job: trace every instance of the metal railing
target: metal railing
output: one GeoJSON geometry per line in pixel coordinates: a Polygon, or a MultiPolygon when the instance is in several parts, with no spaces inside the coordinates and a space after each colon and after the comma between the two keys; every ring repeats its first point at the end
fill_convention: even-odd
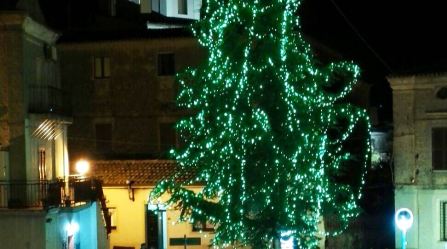
{"type": "Polygon", "coordinates": [[[0,184],[0,208],[31,208],[42,207],[49,204],[50,199],[54,198],[56,193],[48,191],[51,189],[55,189],[53,185],[54,184],[47,181],[36,181],[32,182],[14,181],[3,182],[3,180],[0,184]]]}
{"type": "Polygon", "coordinates": [[[106,203],[105,197],[103,193],[101,181],[91,178],[70,178],[68,189],[68,193],[66,193],[66,187],[64,181],[60,180],[52,181],[0,181],[0,209],[18,209],[35,208],[48,209],[52,207],[70,207],[83,205],[96,200],[100,203],[107,232],[111,233],[111,224],[110,215],[106,203]]]}
{"type": "Polygon", "coordinates": [[[94,201],[100,199],[102,194],[102,186],[97,180],[91,179],[78,179],[70,181],[68,192],[65,191],[65,184],[63,180],[51,181],[0,181],[0,208],[48,208],[54,206],[61,207],[78,206],[86,203],[90,201],[94,201]]]}

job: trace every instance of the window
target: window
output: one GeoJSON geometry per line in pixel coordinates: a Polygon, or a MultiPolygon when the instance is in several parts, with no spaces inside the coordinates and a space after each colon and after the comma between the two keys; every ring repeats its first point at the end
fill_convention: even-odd
{"type": "Polygon", "coordinates": [[[94,69],[93,67],[94,78],[99,79],[105,78],[109,78],[110,76],[110,58],[108,57],[95,57],[94,60],[94,69]]]}
{"type": "Polygon", "coordinates": [[[114,207],[110,207],[108,208],[109,212],[111,224],[111,228],[113,229],[116,229],[117,227],[117,215],[116,208],[114,207]]]}
{"type": "Polygon", "coordinates": [[[433,169],[438,170],[447,170],[447,127],[444,127],[440,128],[433,128],[432,131],[432,165],[433,169]]]}
{"type": "Polygon", "coordinates": [[[44,58],[48,60],[52,60],[56,61],[57,59],[57,52],[56,47],[52,46],[48,44],[45,44],[43,47],[44,58]]]}
{"type": "Polygon", "coordinates": [[[161,76],[167,76],[174,75],[175,73],[175,67],[174,54],[172,53],[165,53],[163,54],[159,54],[158,57],[158,75],[161,76]]]}
{"type": "Polygon", "coordinates": [[[440,99],[447,99],[447,87],[443,87],[439,89],[436,93],[436,97],[440,99]]]}
{"type": "Polygon", "coordinates": [[[38,152],[38,166],[39,176],[39,180],[43,181],[46,180],[46,159],[45,148],[40,148],[38,152]]]}
{"type": "Polygon", "coordinates": [[[441,201],[440,206],[440,240],[443,241],[447,241],[447,205],[447,201],[441,201]]]}
{"type": "Polygon", "coordinates": [[[193,231],[210,231],[210,232],[214,231],[214,227],[210,222],[206,221],[195,221],[193,224],[193,231]]]}
{"type": "Polygon", "coordinates": [[[101,124],[97,124],[95,125],[96,139],[96,148],[98,152],[110,152],[112,148],[112,125],[110,124],[105,123],[101,124]]]}
{"type": "Polygon", "coordinates": [[[165,155],[167,156],[170,149],[176,147],[176,134],[174,126],[174,123],[162,123],[159,125],[160,145],[160,152],[165,155]]]}
{"type": "Polygon", "coordinates": [[[187,15],[187,0],[178,0],[178,14],[187,15]]]}
{"type": "Polygon", "coordinates": [[[109,5],[110,16],[116,16],[116,0],[110,0],[109,5]]]}

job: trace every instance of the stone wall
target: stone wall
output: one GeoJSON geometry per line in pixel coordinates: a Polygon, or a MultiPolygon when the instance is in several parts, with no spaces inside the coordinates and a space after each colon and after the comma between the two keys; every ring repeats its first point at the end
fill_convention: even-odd
{"type": "Polygon", "coordinates": [[[106,155],[96,149],[95,124],[110,124],[112,128],[112,139],[110,155],[114,156],[133,157],[141,156],[148,157],[158,157],[160,152],[159,141],[159,123],[174,122],[186,113],[176,110],[174,103],[177,87],[173,76],[158,76],[157,58],[159,53],[174,53],[176,73],[188,66],[197,65],[204,57],[195,39],[191,38],[147,38],[138,40],[105,41],[76,43],[64,43],[59,45],[61,68],[62,85],[72,94],[73,123],[69,128],[69,141],[70,155],[73,160],[80,157],[100,158],[106,155]],[[94,79],[93,74],[94,57],[110,57],[110,77],[101,79],[94,79]]]}
{"type": "MultiPolygon", "coordinates": [[[[442,238],[441,232],[442,220],[446,218],[441,216],[441,204],[446,201],[447,171],[434,169],[432,165],[432,129],[438,127],[447,127],[447,100],[438,98],[435,94],[443,87],[447,87],[447,74],[441,74],[401,76],[389,78],[393,92],[394,136],[395,208],[397,209],[405,207],[411,209],[414,215],[414,223],[407,236],[408,248],[445,248],[447,244],[442,238]]],[[[396,229],[396,248],[400,248],[401,242],[400,232],[396,229]]]]}

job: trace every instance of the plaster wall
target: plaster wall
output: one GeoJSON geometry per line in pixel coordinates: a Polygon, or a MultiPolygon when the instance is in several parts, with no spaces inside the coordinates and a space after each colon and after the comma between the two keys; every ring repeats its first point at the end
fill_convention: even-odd
{"type": "Polygon", "coordinates": [[[0,248],[28,249],[41,249],[46,248],[45,237],[45,211],[19,210],[0,210],[0,248]]]}
{"type": "MultiPolygon", "coordinates": [[[[110,240],[110,249],[113,249],[113,246],[124,246],[140,248],[141,244],[145,242],[145,216],[147,200],[151,189],[147,188],[135,188],[135,202],[129,199],[127,187],[105,187],[104,192],[108,201],[108,207],[115,207],[115,212],[116,229],[111,231],[110,240]]],[[[169,238],[182,238],[186,235],[188,238],[192,237],[201,238],[201,246],[196,246],[188,245],[188,249],[204,249],[209,247],[212,234],[208,232],[199,233],[199,232],[192,231],[192,225],[184,222],[180,223],[177,221],[181,212],[171,207],[166,211],[167,217],[167,248],[171,249],[179,248],[179,246],[169,246],[169,238]]],[[[163,197],[160,201],[163,203],[163,197]]],[[[199,188],[193,190],[199,190],[199,188]]]]}

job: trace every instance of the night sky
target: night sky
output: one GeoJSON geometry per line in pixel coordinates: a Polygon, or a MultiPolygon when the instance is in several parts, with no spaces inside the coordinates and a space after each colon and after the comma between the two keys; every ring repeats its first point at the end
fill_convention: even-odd
{"type": "Polygon", "coordinates": [[[361,66],[364,79],[376,86],[373,90],[373,104],[382,107],[381,111],[389,120],[391,116],[391,92],[385,77],[391,75],[396,75],[411,72],[430,72],[443,71],[447,69],[447,39],[444,34],[447,21],[447,12],[441,5],[442,1],[437,1],[369,0],[304,0],[300,11],[302,27],[305,33],[326,44],[343,54],[347,59],[352,59],[361,66]]]}
{"type": "MultiPolygon", "coordinates": [[[[447,39],[444,34],[447,21],[447,14],[442,5],[442,1],[426,0],[422,1],[396,0],[303,0],[299,15],[304,33],[312,37],[343,55],[347,59],[353,60],[362,67],[362,79],[367,82],[373,84],[371,104],[378,107],[383,120],[391,121],[391,108],[392,104],[391,91],[385,77],[409,72],[424,73],[447,71],[447,39]]],[[[56,6],[54,1],[48,0],[40,0],[41,4],[53,14],[49,15],[57,19],[57,13],[61,13],[62,6],[56,6]]],[[[76,3],[84,2],[89,0],[77,0],[76,3]]],[[[53,23],[63,23],[53,21],[53,23]]]]}

